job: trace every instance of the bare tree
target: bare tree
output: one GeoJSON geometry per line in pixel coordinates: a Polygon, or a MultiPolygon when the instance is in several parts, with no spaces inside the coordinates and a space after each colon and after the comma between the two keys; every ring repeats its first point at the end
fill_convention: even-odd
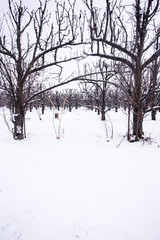
{"type": "MultiPolygon", "coordinates": [[[[101,120],[104,121],[105,121],[105,116],[106,110],[111,109],[111,106],[109,106],[109,93],[111,93],[110,89],[112,85],[112,89],[116,84],[111,81],[114,75],[115,77],[115,72],[112,71],[110,66],[105,63],[105,61],[104,61],[98,60],[95,65],[94,63],[92,68],[90,63],[88,67],[88,72],[91,74],[88,76],[88,80],[87,81],[87,76],[83,84],[83,91],[87,96],[88,94],[89,99],[92,99],[92,103],[98,112],[98,114],[101,113],[101,120]],[[108,108],[108,109],[105,108],[109,107],[108,108]]],[[[87,69],[87,65],[86,65],[85,70],[86,74],[87,69]]]]}
{"type": "MultiPolygon", "coordinates": [[[[110,2],[109,0],[104,1],[106,5],[106,9],[102,12],[99,8],[94,6],[93,0],[88,1],[84,0],[84,2],[88,9],[90,14],[89,22],[90,38],[92,43],[91,46],[91,52],[86,50],[86,54],[90,56],[100,57],[109,61],[112,60],[124,64],[130,71],[132,78],[131,86],[129,90],[131,91],[130,96],[132,98],[133,120],[133,133],[136,141],[143,137],[143,121],[144,111],[149,104],[146,105],[146,97],[148,94],[145,90],[144,85],[147,84],[147,69],[160,55],[160,48],[154,50],[152,47],[160,35],[160,31],[156,25],[156,34],[154,34],[154,22],[159,9],[159,0],[149,0],[145,1],[137,0],[133,0],[132,4],[124,6],[121,1],[115,1],[110,2]]],[[[150,91],[149,87],[147,91],[150,91]]]]}
{"type": "Polygon", "coordinates": [[[13,133],[13,138],[19,140],[24,138],[24,122],[27,103],[34,98],[30,97],[35,94],[34,89],[35,82],[40,78],[40,73],[44,72],[46,68],[57,66],[62,70],[60,66],[61,64],[76,58],[76,56],[72,57],[71,55],[68,56],[61,52],[62,49],[66,50],[69,47],[76,45],[75,41],[76,37],[77,22],[77,18],[74,12],[75,5],[75,1],[71,5],[70,0],[59,3],[55,0],[56,9],[54,17],[54,23],[52,23],[53,17],[47,8],[49,0],[39,0],[39,7],[33,11],[29,11],[23,4],[22,0],[16,1],[12,0],[8,0],[9,9],[8,13],[1,22],[0,29],[0,72],[2,81],[0,88],[7,92],[12,103],[13,119],[14,126],[13,133]]]}

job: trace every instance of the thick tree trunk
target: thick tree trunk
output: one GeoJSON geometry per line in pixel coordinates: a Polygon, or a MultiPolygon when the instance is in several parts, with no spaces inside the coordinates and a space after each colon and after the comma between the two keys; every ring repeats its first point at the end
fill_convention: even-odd
{"type": "Polygon", "coordinates": [[[102,110],[101,115],[101,120],[104,121],[106,120],[105,116],[105,112],[103,108],[102,110]]]}
{"type": "Polygon", "coordinates": [[[134,109],[133,116],[133,135],[135,136],[135,140],[138,141],[138,140],[143,138],[143,114],[141,110],[139,109],[137,108],[139,107],[135,107],[134,109]]]}
{"type": "Polygon", "coordinates": [[[15,112],[13,118],[14,127],[13,132],[13,136],[15,140],[20,140],[24,139],[25,135],[24,137],[24,124],[25,116],[23,106],[18,102],[16,102],[15,107],[15,112]]]}
{"type": "Polygon", "coordinates": [[[138,57],[136,63],[136,70],[134,74],[134,83],[133,100],[133,134],[135,137],[135,141],[137,141],[143,137],[143,106],[141,98],[142,96],[142,76],[141,59],[141,49],[139,49],[138,57]]]}

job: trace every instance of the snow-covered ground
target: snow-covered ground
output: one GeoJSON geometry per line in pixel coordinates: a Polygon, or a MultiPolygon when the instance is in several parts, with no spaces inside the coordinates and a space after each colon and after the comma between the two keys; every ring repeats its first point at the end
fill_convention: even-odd
{"type": "MultiPolygon", "coordinates": [[[[129,143],[124,138],[127,131],[127,116],[120,111],[116,113],[112,111],[108,113],[112,122],[114,139],[107,142],[105,128],[103,123],[95,112],[82,109],[75,110],[71,113],[65,110],[62,120],[63,135],[60,140],[56,140],[52,122],[52,111],[47,110],[40,121],[36,112],[28,113],[26,121],[27,137],[24,141],[14,141],[4,122],[1,109],[0,114],[0,240],[72,240],[76,239],[83,240],[160,240],[160,125],[160,112],[157,116],[157,121],[151,121],[149,116],[145,119],[144,126],[146,137],[150,137],[152,141],[129,143]]],[[[106,123],[110,134],[111,125],[108,119],[106,123]]]]}

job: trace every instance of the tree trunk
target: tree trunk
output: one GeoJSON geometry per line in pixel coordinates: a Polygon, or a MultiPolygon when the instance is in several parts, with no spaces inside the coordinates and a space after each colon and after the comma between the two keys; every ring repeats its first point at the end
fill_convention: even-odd
{"type": "Polygon", "coordinates": [[[129,102],[128,107],[128,127],[127,140],[130,141],[130,118],[131,106],[129,102]]]}
{"type": "Polygon", "coordinates": [[[156,120],[156,110],[154,109],[152,109],[151,114],[151,118],[152,120],[156,120]]]}
{"type": "Polygon", "coordinates": [[[106,120],[105,115],[105,110],[106,109],[102,108],[101,115],[101,120],[104,121],[106,120]]]}
{"type": "Polygon", "coordinates": [[[44,102],[42,105],[41,103],[42,113],[43,114],[44,114],[45,106],[44,102]]]}
{"type": "Polygon", "coordinates": [[[143,110],[141,97],[142,95],[142,76],[141,59],[141,48],[137,51],[139,52],[138,55],[139,57],[137,58],[136,65],[136,70],[134,74],[134,83],[133,100],[133,134],[135,137],[135,141],[139,141],[139,139],[142,139],[143,133],[143,126],[142,128],[143,122],[143,110]]]}
{"type": "Polygon", "coordinates": [[[20,102],[17,101],[15,105],[15,112],[13,116],[14,129],[13,130],[13,136],[15,140],[20,140],[24,139],[24,122],[25,116],[23,107],[20,103],[20,102]]]}
{"type": "Polygon", "coordinates": [[[101,120],[104,121],[106,120],[105,115],[105,104],[106,106],[105,102],[105,98],[106,92],[105,93],[106,85],[107,84],[103,83],[102,97],[102,101],[101,112],[101,120]]]}
{"type": "Polygon", "coordinates": [[[135,140],[138,141],[138,140],[143,138],[143,115],[141,110],[137,107],[134,108],[133,117],[133,135],[135,136],[135,140]]]}
{"type": "Polygon", "coordinates": [[[72,110],[72,107],[70,102],[69,104],[69,112],[73,111],[72,110]]]}

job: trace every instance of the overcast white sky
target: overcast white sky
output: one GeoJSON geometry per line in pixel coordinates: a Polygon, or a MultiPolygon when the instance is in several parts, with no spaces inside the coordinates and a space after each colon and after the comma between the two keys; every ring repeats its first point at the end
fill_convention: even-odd
{"type": "MultiPolygon", "coordinates": [[[[23,3],[30,9],[28,10],[36,9],[37,9],[37,8],[39,1],[37,0],[23,0],[23,3]]],[[[8,9],[8,0],[0,0],[1,5],[0,10],[0,17],[2,17],[3,13],[6,13],[8,9]]],[[[105,0],[94,0],[94,1],[96,5],[97,6],[101,8],[104,8],[105,7],[104,2],[105,4],[105,0]]],[[[52,4],[56,1],[54,0],[50,0],[50,1],[49,5],[50,3],[49,10],[53,12],[54,12],[55,8],[54,10],[54,4],[52,4]]],[[[80,9],[84,7],[83,2],[82,4],[82,0],[77,0],[77,7],[80,9]]],[[[132,0],[123,0],[127,5],[132,3],[134,1],[132,0]]],[[[74,70],[74,68],[77,68],[76,64],[74,65],[73,66],[70,62],[69,67],[70,69],[74,70]]],[[[67,70],[68,72],[68,67],[67,70]]],[[[58,0],[60,1],[62,0],[58,0]]],[[[117,0],[119,1],[121,0],[117,0]]],[[[66,1],[67,3],[67,0],[66,1]]]]}

